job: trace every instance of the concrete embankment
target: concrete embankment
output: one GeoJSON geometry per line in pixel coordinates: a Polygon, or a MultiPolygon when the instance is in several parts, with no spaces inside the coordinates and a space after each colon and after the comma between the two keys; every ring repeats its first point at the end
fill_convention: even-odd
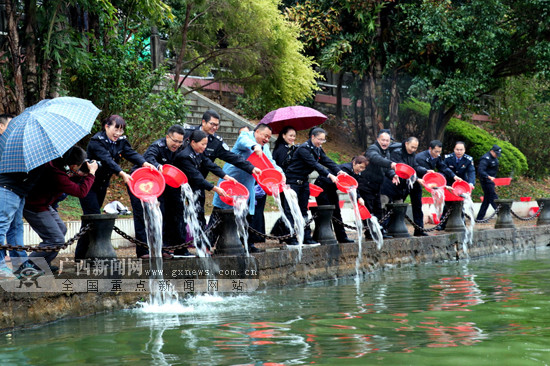
{"type": "MultiPolygon", "coordinates": [[[[0,297],[2,305],[0,309],[0,330],[4,331],[41,324],[65,318],[82,316],[131,307],[138,301],[148,299],[148,293],[143,291],[146,284],[148,264],[145,260],[138,274],[136,260],[125,258],[126,272],[113,277],[105,270],[102,277],[94,276],[93,269],[88,276],[84,267],[65,262],[61,275],[40,277],[35,281],[0,281],[0,297]],[[124,283],[129,282],[134,286],[133,290],[124,289],[124,283]],[[127,277],[130,267],[134,269],[134,276],[127,277]],[[101,285],[101,279],[110,281],[107,286],[101,285]],[[72,288],[80,284],[80,289],[72,288]]],[[[241,257],[214,257],[208,260],[183,259],[169,260],[164,263],[165,278],[170,281],[200,278],[196,272],[207,268],[215,268],[232,273],[231,279],[253,278],[258,289],[355,276],[358,244],[352,243],[304,248],[300,261],[298,250],[273,250],[255,254],[249,259],[241,257]]],[[[463,234],[453,233],[424,237],[416,237],[385,240],[382,250],[377,250],[374,241],[363,242],[360,271],[364,274],[388,267],[455,260],[467,258],[462,246],[463,234]]],[[[497,230],[491,229],[478,230],[474,233],[473,244],[467,249],[470,258],[507,253],[524,250],[533,250],[550,244],[550,225],[497,230]]]]}

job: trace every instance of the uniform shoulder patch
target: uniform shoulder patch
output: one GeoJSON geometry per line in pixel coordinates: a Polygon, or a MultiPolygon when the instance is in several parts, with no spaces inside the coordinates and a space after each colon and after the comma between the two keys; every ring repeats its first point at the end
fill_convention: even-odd
{"type": "Polygon", "coordinates": [[[464,155],[466,158],[467,159],[471,161],[473,161],[473,157],[468,155],[464,155]]]}
{"type": "Polygon", "coordinates": [[[125,135],[122,136],[118,138],[122,140],[124,139],[127,139],[127,136],[125,135]]]}
{"type": "Polygon", "coordinates": [[[451,158],[452,156],[452,154],[446,154],[445,156],[446,160],[447,158],[451,158]]]}
{"type": "Polygon", "coordinates": [[[223,141],[222,146],[223,148],[228,151],[229,150],[229,146],[224,142],[223,141]]]}
{"type": "Polygon", "coordinates": [[[215,136],[219,141],[223,141],[223,138],[220,136],[219,135],[215,135],[215,136]]]}

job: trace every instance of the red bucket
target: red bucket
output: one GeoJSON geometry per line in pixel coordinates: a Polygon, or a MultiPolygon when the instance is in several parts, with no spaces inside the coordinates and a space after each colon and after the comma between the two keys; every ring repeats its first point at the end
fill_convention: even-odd
{"type": "Polygon", "coordinates": [[[314,197],[318,197],[323,191],[324,190],[320,187],[314,184],[310,183],[309,186],[310,192],[310,196],[314,197]]]}
{"type": "Polygon", "coordinates": [[[249,196],[249,191],[245,186],[240,183],[232,183],[234,182],[224,180],[220,183],[219,187],[223,189],[230,197],[224,197],[220,195],[220,199],[225,203],[233,207],[234,203],[233,197],[239,197],[237,196],[245,197],[247,200],[249,196]]]}
{"type": "Polygon", "coordinates": [[[503,186],[510,185],[512,178],[495,178],[493,181],[496,187],[497,186],[503,186]]]}
{"type": "Polygon", "coordinates": [[[370,219],[371,217],[371,215],[367,207],[359,203],[358,204],[358,208],[360,216],[362,220],[370,219]]]}
{"type": "Polygon", "coordinates": [[[520,197],[520,201],[523,202],[529,202],[531,201],[531,197],[520,197]]]}
{"type": "Polygon", "coordinates": [[[356,188],[358,187],[358,183],[356,179],[351,176],[347,174],[341,174],[337,176],[337,180],[336,184],[338,189],[344,193],[348,193],[349,189],[356,188]]]}
{"type": "Polygon", "coordinates": [[[453,193],[451,193],[448,189],[444,189],[444,197],[445,201],[463,201],[463,198],[458,196],[453,193]]]}
{"type": "Polygon", "coordinates": [[[147,167],[143,167],[138,169],[131,175],[132,179],[127,183],[132,193],[141,200],[145,200],[154,197],[159,197],[163,192],[165,188],[165,181],[163,175],[155,169],[151,169],[147,167]]]}
{"type": "Polygon", "coordinates": [[[181,170],[174,166],[169,164],[164,164],[162,167],[162,174],[166,183],[170,186],[174,188],[178,188],[183,184],[189,182],[186,176],[181,170]]]}
{"type": "Polygon", "coordinates": [[[425,187],[430,194],[432,192],[432,188],[439,187],[444,187],[446,184],[446,180],[444,176],[442,174],[434,172],[430,172],[426,174],[425,174],[423,178],[425,187]]]}
{"type": "Polygon", "coordinates": [[[270,160],[265,156],[264,152],[260,158],[256,153],[253,152],[249,157],[247,160],[253,165],[261,170],[268,169],[273,169],[274,167],[270,160]]]}
{"type": "Polygon", "coordinates": [[[452,184],[453,192],[456,196],[459,196],[463,194],[470,194],[472,190],[472,188],[468,182],[464,181],[457,181],[452,184]]]}
{"type": "Polygon", "coordinates": [[[274,185],[278,185],[279,189],[279,193],[283,191],[283,177],[282,173],[277,170],[273,168],[263,169],[260,175],[255,176],[256,179],[261,188],[269,195],[273,195],[272,188],[274,185]]]}
{"type": "Polygon", "coordinates": [[[399,177],[404,179],[408,179],[414,175],[415,171],[411,166],[403,163],[397,163],[396,166],[395,172],[399,177]]]}

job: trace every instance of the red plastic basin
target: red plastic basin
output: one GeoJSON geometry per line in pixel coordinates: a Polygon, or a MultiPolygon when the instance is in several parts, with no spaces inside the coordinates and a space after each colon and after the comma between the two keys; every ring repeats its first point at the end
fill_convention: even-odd
{"type": "Polygon", "coordinates": [[[231,197],[224,197],[220,195],[220,199],[225,203],[231,206],[235,205],[234,204],[234,197],[244,197],[248,200],[249,194],[248,189],[240,183],[234,183],[230,181],[223,180],[219,186],[231,197]]]}
{"type": "Polygon", "coordinates": [[[273,195],[272,188],[277,184],[279,188],[279,193],[283,191],[283,177],[282,173],[277,170],[273,168],[268,168],[263,170],[262,170],[261,174],[256,176],[255,177],[258,183],[263,190],[269,195],[273,195]]]}
{"type": "Polygon", "coordinates": [[[318,197],[323,191],[324,190],[320,187],[314,184],[310,183],[309,186],[310,192],[310,196],[314,197],[318,197]]]}
{"type": "Polygon", "coordinates": [[[405,179],[409,179],[415,172],[415,170],[410,166],[406,164],[402,163],[397,163],[396,166],[395,173],[401,178],[405,179]]]}
{"type": "Polygon", "coordinates": [[[261,157],[259,157],[256,153],[252,153],[247,160],[256,167],[260,169],[260,170],[269,169],[273,169],[274,167],[270,160],[266,157],[264,153],[263,152],[261,157]]]}
{"type": "Polygon", "coordinates": [[[531,201],[531,197],[520,197],[520,201],[523,202],[529,202],[531,201]]]}
{"type": "Polygon", "coordinates": [[[177,188],[183,184],[189,182],[186,176],[181,170],[174,166],[169,164],[164,164],[162,167],[162,174],[166,183],[167,184],[172,187],[177,188]]]}
{"type": "Polygon", "coordinates": [[[471,185],[464,181],[458,181],[453,183],[452,187],[453,189],[453,193],[458,196],[462,195],[463,194],[470,194],[472,190],[471,185]]]}
{"type": "Polygon", "coordinates": [[[358,203],[358,208],[360,216],[362,220],[370,219],[371,217],[371,215],[367,207],[358,203]]]}
{"type": "Polygon", "coordinates": [[[131,175],[132,179],[127,183],[132,193],[141,200],[146,200],[155,197],[159,197],[163,192],[165,188],[165,181],[163,175],[155,169],[151,169],[147,167],[143,167],[138,169],[131,175]]]}
{"type": "Polygon", "coordinates": [[[348,193],[349,189],[356,188],[358,187],[358,183],[356,179],[351,176],[347,174],[342,174],[337,176],[337,180],[336,184],[338,189],[344,193],[348,193]]]}
{"type": "Polygon", "coordinates": [[[495,178],[493,181],[493,183],[497,186],[503,186],[510,185],[512,178],[495,178]]]}
{"type": "Polygon", "coordinates": [[[444,176],[442,174],[434,172],[430,172],[430,173],[425,174],[423,178],[426,190],[431,193],[432,192],[432,188],[439,187],[444,187],[446,184],[446,180],[444,176]]]}
{"type": "Polygon", "coordinates": [[[422,204],[433,204],[434,202],[433,198],[431,197],[422,197],[422,204]]]}

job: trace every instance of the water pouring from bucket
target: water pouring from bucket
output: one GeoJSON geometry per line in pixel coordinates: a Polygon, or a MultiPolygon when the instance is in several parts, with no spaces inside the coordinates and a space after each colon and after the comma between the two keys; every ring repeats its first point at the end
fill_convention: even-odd
{"type": "Polygon", "coordinates": [[[442,214],[445,198],[445,193],[446,179],[442,174],[434,172],[430,172],[425,174],[423,178],[424,186],[428,192],[432,195],[434,203],[434,207],[436,212],[437,217],[440,218],[442,214]]]}
{"type": "Polygon", "coordinates": [[[165,187],[165,181],[163,175],[157,170],[146,167],[142,167],[133,172],[128,183],[129,188],[132,193],[141,200],[144,201],[154,198],[158,198],[164,191],[165,187]]]}
{"type": "Polygon", "coordinates": [[[219,186],[231,197],[226,197],[220,196],[220,199],[225,203],[232,206],[237,224],[239,238],[243,241],[246,250],[247,256],[249,256],[248,245],[248,222],[246,218],[249,210],[248,205],[249,192],[247,188],[240,183],[236,183],[229,181],[222,181],[219,186]]]}
{"type": "Polygon", "coordinates": [[[189,228],[192,237],[194,238],[196,251],[199,257],[208,257],[211,250],[211,244],[198,219],[198,198],[200,193],[198,190],[195,194],[188,182],[181,185],[181,195],[184,202],[184,218],[189,228]]]}
{"type": "Polygon", "coordinates": [[[474,206],[471,196],[472,186],[465,181],[458,181],[454,182],[452,186],[453,194],[463,199],[463,208],[462,208],[464,215],[468,216],[470,221],[468,226],[466,226],[466,229],[463,242],[463,251],[468,257],[468,245],[472,245],[473,233],[475,225],[474,206]]]}

